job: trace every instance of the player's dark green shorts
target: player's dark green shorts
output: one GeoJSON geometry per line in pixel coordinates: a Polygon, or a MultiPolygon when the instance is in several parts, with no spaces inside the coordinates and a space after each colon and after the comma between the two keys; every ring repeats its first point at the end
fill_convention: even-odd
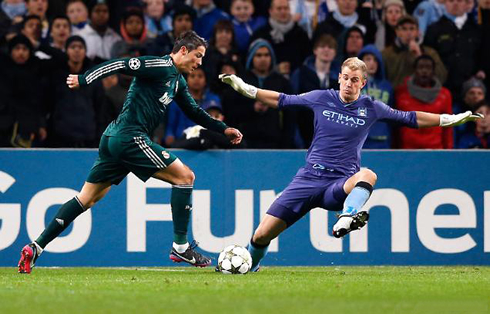
{"type": "Polygon", "coordinates": [[[143,181],[147,181],[154,173],[169,166],[177,157],[163,147],[153,142],[147,137],[139,136],[135,137],[123,136],[112,137],[103,135],[101,138],[99,148],[99,155],[88,175],[87,182],[94,183],[110,182],[117,185],[131,172],[143,181]]]}

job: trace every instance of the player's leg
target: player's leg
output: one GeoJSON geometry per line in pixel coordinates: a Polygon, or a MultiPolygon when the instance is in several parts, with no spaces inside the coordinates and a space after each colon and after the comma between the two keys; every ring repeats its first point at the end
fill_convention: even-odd
{"type": "Polygon", "coordinates": [[[251,271],[255,272],[259,269],[260,261],[264,258],[267,253],[270,242],[274,239],[288,227],[287,223],[280,218],[273,216],[267,213],[256,230],[249,244],[248,249],[251,255],[252,259],[252,264],[251,271]]]}
{"type": "Polygon", "coordinates": [[[369,218],[367,211],[361,211],[362,207],[368,200],[373,190],[373,188],[377,180],[377,176],[372,170],[364,168],[347,180],[343,187],[344,191],[348,195],[344,202],[343,210],[333,228],[333,235],[339,238],[344,236],[351,231],[359,229],[363,227],[369,218]]]}
{"type": "Polygon", "coordinates": [[[195,176],[191,169],[182,163],[179,159],[175,159],[169,166],[156,172],[152,177],[168,182],[172,184],[171,203],[172,217],[174,229],[174,239],[171,252],[169,257],[175,262],[186,262],[195,266],[204,267],[211,264],[211,259],[201,254],[195,250],[197,244],[194,242],[190,245],[187,238],[188,227],[192,208],[192,193],[195,176]]]}
{"type": "Polygon", "coordinates": [[[106,193],[110,190],[111,183],[93,183],[85,182],[84,186],[79,194],[61,206],[58,210],[55,216],[37,239],[32,243],[25,246],[21,252],[21,258],[18,265],[18,269],[19,273],[30,273],[33,266],[36,260],[40,255],[46,246],[60,234],[81,214],[91,207],[97,202],[104,197],[106,193]]]}

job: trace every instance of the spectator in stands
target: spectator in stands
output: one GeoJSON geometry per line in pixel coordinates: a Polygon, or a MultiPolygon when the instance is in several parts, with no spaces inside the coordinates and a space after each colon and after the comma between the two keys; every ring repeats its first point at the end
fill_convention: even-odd
{"type": "Polygon", "coordinates": [[[429,25],[430,25],[436,22],[444,15],[445,11],[445,6],[444,4],[445,0],[424,0],[418,4],[416,8],[413,13],[413,16],[418,20],[419,30],[421,38],[425,38],[425,33],[429,25]]]}
{"type": "Polygon", "coordinates": [[[484,115],[484,118],[477,121],[469,123],[465,133],[461,135],[457,143],[457,148],[461,148],[465,149],[472,148],[483,148],[487,149],[490,148],[490,105],[486,102],[482,100],[475,108],[475,112],[479,113],[484,115]]]}
{"type": "MultiPolygon", "coordinates": [[[[394,105],[394,94],[392,86],[386,78],[385,73],[385,68],[381,54],[374,44],[364,46],[359,55],[359,59],[365,62],[367,68],[368,78],[366,86],[362,89],[361,93],[366,94],[377,100],[379,100],[391,107],[394,105]]],[[[391,148],[392,140],[392,131],[390,125],[384,122],[378,121],[371,127],[363,148],[374,149],[387,149],[391,148]]]]}
{"type": "MultiPolygon", "coordinates": [[[[212,104],[217,104],[222,105],[219,96],[209,91],[204,70],[199,68],[188,74],[187,80],[189,92],[193,98],[201,107],[208,106],[212,104]]],[[[177,104],[174,102],[170,104],[168,111],[168,119],[165,134],[165,146],[170,147],[173,145],[174,141],[182,136],[184,130],[191,126],[195,126],[197,124],[187,117],[177,104]]]]}
{"type": "MultiPolygon", "coordinates": [[[[319,89],[339,89],[338,79],[338,75],[340,71],[340,65],[336,60],[337,42],[331,35],[323,34],[315,40],[313,48],[313,55],[307,58],[302,66],[293,72],[291,78],[291,82],[294,94],[299,94],[308,92],[319,89]]],[[[297,115],[297,122],[300,134],[303,141],[302,147],[309,147],[313,136],[313,111],[306,109],[298,108],[297,115]]]]}
{"type": "MultiPolygon", "coordinates": [[[[240,123],[244,137],[247,138],[246,143],[248,148],[289,148],[293,147],[294,123],[294,112],[290,111],[283,111],[282,113],[277,109],[270,108],[261,102],[241,97],[241,102],[235,106],[241,106],[246,110],[240,118],[240,123]]],[[[275,62],[275,57],[273,48],[265,39],[258,39],[251,43],[246,63],[246,67],[247,71],[243,77],[244,81],[257,87],[275,90],[287,93],[291,91],[291,87],[289,81],[280,74],[274,70],[275,62]]]]}
{"type": "Polygon", "coordinates": [[[45,95],[46,81],[43,75],[45,71],[42,61],[37,58],[33,55],[33,47],[30,40],[23,35],[18,35],[11,39],[8,44],[9,52],[9,57],[2,66],[2,74],[0,78],[0,84],[4,90],[5,94],[1,95],[1,101],[3,109],[1,113],[1,117],[2,124],[0,128],[1,137],[0,141],[4,146],[23,147],[31,147],[36,139],[38,146],[46,137],[45,119],[46,117],[46,102],[45,95]]]}
{"type": "Polygon", "coordinates": [[[96,4],[90,9],[90,23],[85,26],[78,34],[83,38],[86,43],[86,56],[96,63],[100,63],[109,59],[111,55],[111,49],[115,43],[121,40],[121,37],[113,29],[109,27],[109,9],[107,3],[103,0],[98,0],[96,4]]]}
{"type": "Polygon", "coordinates": [[[1,3],[0,8],[0,12],[3,12],[9,20],[14,20],[14,18],[23,16],[27,13],[26,4],[24,0],[2,0],[1,3]]]}
{"type": "Polygon", "coordinates": [[[101,82],[96,82],[82,89],[74,90],[69,89],[66,83],[67,76],[71,73],[83,73],[91,67],[91,62],[86,56],[87,49],[84,39],[76,35],[71,37],[67,40],[66,47],[66,51],[69,61],[51,74],[50,102],[53,106],[49,126],[49,145],[52,147],[73,147],[77,148],[92,147],[97,147],[99,137],[102,131],[99,114],[105,100],[103,88],[101,82]]]}
{"type": "Polygon", "coordinates": [[[197,33],[199,35],[207,40],[211,38],[213,30],[214,25],[220,20],[229,20],[230,16],[226,13],[220,9],[215,6],[213,0],[193,0],[193,6],[197,13],[197,18],[194,22],[194,29],[197,33]]]}
{"type": "Polygon", "coordinates": [[[364,34],[362,30],[357,26],[353,26],[347,30],[344,41],[345,45],[342,50],[342,53],[339,55],[337,57],[338,62],[341,63],[346,59],[352,57],[357,57],[364,45],[364,34]]]}
{"type": "Polygon", "coordinates": [[[78,34],[88,23],[88,10],[86,5],[83,0],[70,0],[67,5],[66,14],[69,18],[71,23],[72,31],[74,35],[78,34]]]}
{"type": "MultiPolygon", "coordinates": [[[[220,81],[216,82],[216,81],[210,86],[214,92],[220,96],[224,117],[225,115],[225,122],[227,125],[235,127],[239,126],[242,121],[244,116],[249,112],[247,108],[243,106],[238,106],[243,100],[240,94],[236,93],[228,84],[224,84],[220,81]]],[[[219,67],[219,73],[230,74],[241,74],[242,69],[241,65],[231,60],[223,60],[219,67]]]]}
{"type": "Polygon", "coordinates": [[[49,27],[49,23],[47,18],[46,13],[48,9],[48,0],[26,0],[26,4],[27,14],[25,15],[37,15],[41,20],[41,37],[43,38],[47,38],[49,27]]]}
{"type": "Polygon", "coordinates": [[[120,33],[123,39],[120,41],[115,43],[112,49],[117,49],[118,45],[128,44],[135,49],[142,51],[142,55],[146,55],[147,46],[149,45],[149,41],[147,37],[147,31],[145,23],[144,15],[142,10],[136,7],[129,7],[124,13],[121,19],[120,26],[120,33]]]}
{"type": "MultiPolygon", "coordinates": [[[[217,148],[222,149],[226,149],[243,147],[242,142],[238,146],[231,144],[227,137],[223,134],[206,129],[199,125],[195,125],[190,127],[189,127],[183,131],[183,135],[175,141],[172,147],[194,150],[203,150],[217,148]]],[[[217,102],[207,102],[202,104],[202,108],[207,111],[210,116],[219,121],[224,121],[224,117],[221,105],[217,102]]]]}
{"type": "Polygon", "coordinates": [[[401,17],[406,15],[405,7],[403,1],[399,0],[386,0],[383,4],[382,14],[381,19],[377,21],[377,29],[375,37],[375,44],[378,50],[381,51],[387,47],[394,44],[396,37],[396,28],[397,22],[401,17]]]}
{"type": "Polygon", "coordinates": [[[297,68],[301,65],[306,58],[311,54],[311,44],[305,31],[293,21],[289,5],[288,0],[273,0],[269,11],[270,17],[267,24],[256,31],[250,40],[255,40],[259,38],[267,40],[272,46],[277,58],[277,70],[282,74],[288,76],[297,68]]]}
{"type": "Polygon", "coordinates": [[[160,35],[162,35],[172,30],[172,20],[171,16],[165,14],[165,0],[144,0],[145,7],[144,11],[145,23],[147,31],[148,38],[155,38],[160,35]]]}
{"type": "Polygon", "coordinates": [[[235,36],[232,22],[228,20],[220,20],[215,24],[213,34],[211,39],[203,61],[203,68],[207,77],[207,81],[214,84],[218,79],[219,72],[218,65],[224,60],[230,59],[235,62],[239,62],[239,56],[238,51],[235,45],[235,36]]]}
{"type": "Polygon", "coordinates": [[[467,110],[475,111],[478,104],[485,100],[485,97],[487,89],[486,88],[482,81],[478,79],[473,77],[463,83],[462,90],[463,104],[462,108],[458,108],[458,113],[463,112],[467,110]]]}
{"type": "MultiPolygon", "coordinates": [[[[329,7],[326,0],[289,0],[289,2],[294,21],[301,27],[306,31],[310,39],[312,39],[314,31],[318,24],[325,20],[329,13],[329,7]]],[[[335,1],[329,1],[335,3],[335,1]]]]}
{"type": "MultiPolygon", "coordinates": [[[[414,67],[415,68],[414,75],[409,77],[405,80],[404,84],[398,87],[395,92],[397,109],[405,111],[418,111],[422,110],[426,112],[441,114],[452,114],[452,100],[451,93],[440,82],[435,75],[435,62],[429,55],[422,55],[415,60],[414,67]]],[[[432,149],[453,148],[453,133],[452,128],[435,127],[430,129],[410,129],[402,126],[399,130],[398,147],[406,149],[432,149]]]]}
{"type": "Polygon", "coordinates": [[[231,4],[231,8],[232,20],[234,28],[235,36],[235,42],[240,53],[245,54],[247,51],[250,40],[251,37],[256,30],[262,27],[267,23],[265,17],[259,16],[256,17],[252,16],[254,13],[254,6],[252,0],[233,0],[231,4]]]}
{"type": "Polygon", "coordinates": [[[172,22],[172,30],[158,36],[148,48],[148,55],[164,55],[169,54],[172,50],[175,40],[180,34],[193,28],[193,21],[195,17],[195,11],[191,7],[184,5],[178,5],[174,10],[172,22]]]}
{"type": "Polygon", "coordinates": [[[358,2],[355,0],[337,0],[338,8],[331,13],[322,23],[318,24],[313,37],[315,38],[320,35],[325,33],[330,34],[337,39],[339,47],[344,47],[344,35],[347,30],[353,26],[357,26],[362,29],[365,34],[366,43],[373,43],[376,30],[376,25],[374,20],[372,17],[372,10],[368,7],[362,7],[358,9],[358,2]]]}
{"type": "Polygon", "coordinates": [[[445,5],[446,11],[443,17],[438,21],[428,27],[424,40],[425,44],[437,50],[448,71],[448,77],[445,86],[453,93],[453,97],[459,102],[461,95],[461,87],[464,82],[480,70],[479,60],[481,59],[480,54],[487,53],[480,50],[482,37],[480,28],[473,19],[469,18],[466,12],[464,0],[446,0],[445,5]]]}
{"type": "Polygon", "coordinates": [[[419,44],[419,37],[417,22],[412,16],[405,16],[397,21],[396,32],[397,36],[394,45],[385,48],[382,52],[383,59],[386,69],[387,78],[395,88],[404,82],[405,78],[413,73],[413,68],[414,60],[423,54],[428,55],[435,60],[436,66],[435,74],[441,83],[445,82],[447,74],[446,69],[439,56],[436,50],[428,46],[419,44]]]}
{"type": "MultiPolygon", "coordinates": [[[[490,51],[490,0],[478,0],[478,23],[482,28],[482,42],[481,51],[486,52],[490,51]]],[[[479,61],[482,69],[482,73],[480,73],[480,78],[484,80],[487,89],[490,88],[490,58],[486,57],[481,58],[479,61]]]]}
{"type": "Polygon", "coordinates": [[[70,36],[71,34],[71,24],[69,18],[66,16],[57,16],[52,19],[50,27],[51,46],[60,50],[65,51],[66,41],[70,36]]]}

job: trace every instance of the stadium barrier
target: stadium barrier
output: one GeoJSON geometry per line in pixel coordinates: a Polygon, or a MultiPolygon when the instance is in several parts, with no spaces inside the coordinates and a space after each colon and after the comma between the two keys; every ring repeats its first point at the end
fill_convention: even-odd
{"type": "MultiPolygon", "coordinates": [[[[362,164],[378,173],[378,182],[371,198],[366,205],[371,209],[370,223],[364,229],[352,233],[343,240],[332,238],[331,229],[336,219],[334,213],[317,208],[272,242],[264,265],[490,265],[490,153],[485,151],[364,151],[362,164]]],[[[216,257],[218,252],[228,244],[246,245],[259,221],[275,198],[286,186],[304,161],[305,151],[268,151],[239,150],[201,152],[175,151],[179,158],[193,169],[197,177],[193,197],[193,210],[190,236],[200,242],[201,249],[216,257]]],[[[114,186],[108,195],[92,209],[83,214],[57,239],[48,245],[39,266],[166,266],[173,265],[168,258],[172,237],[170,202],[171,185],[151,179],[144,184],[131,174],[118,186],[114,186]]],[[[0,153],[0,266],[13,266],[17,263],[21,247],[37,237],[62,203],[73,197],[80,188],[97,154],[96,150],[16,150],[2,149],[0,153]]]]}

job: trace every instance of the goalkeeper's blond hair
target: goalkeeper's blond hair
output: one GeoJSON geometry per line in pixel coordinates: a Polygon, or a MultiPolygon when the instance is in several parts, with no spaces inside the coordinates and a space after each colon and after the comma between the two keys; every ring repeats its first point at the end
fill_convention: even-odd
{"type": "Polygon", "coordinates": [[[344,67],[348,67],[351,71],[361,70],[363,79],[365,82],[367,79],[367,67],[365,63],[363,61],[356,57],[353,57],[346,59],[343,63],[341,67],[341,72],[344,67]]]}

